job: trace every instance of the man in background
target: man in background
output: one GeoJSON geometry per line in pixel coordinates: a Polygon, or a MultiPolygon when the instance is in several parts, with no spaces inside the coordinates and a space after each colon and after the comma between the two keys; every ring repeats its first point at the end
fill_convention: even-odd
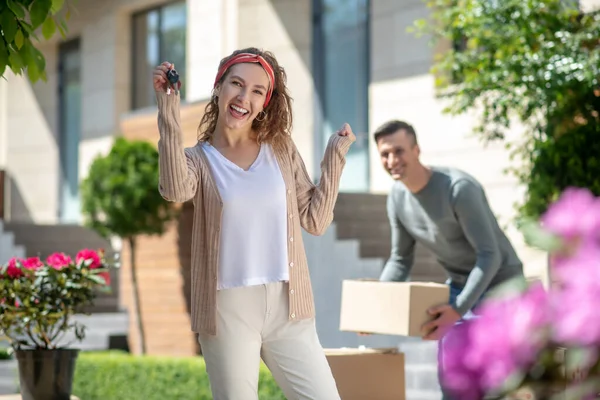
{"type": "Polygon", "coordinates": [[[420,161],[420,150],[415,129],[404,121],[393,120],[384,124],[375,131],[374,137],[383,167],[395,181],[388,198],[387,209],[391,230],[392,245],[391,254],[380,277],[380,281],[408,281],[414,263],[415,243],[419,243],[432,252],[447,274],[450,293],[449,303],[429,310],[432,315],[437,317],[423,327],[423,339],[440,340],[445,329],[472,315],[471,311],[489,290],[513,278],[524,278],[522,263],[492,212],[481,184],[472,176],[456,168],[424,166],[420,161]]]}

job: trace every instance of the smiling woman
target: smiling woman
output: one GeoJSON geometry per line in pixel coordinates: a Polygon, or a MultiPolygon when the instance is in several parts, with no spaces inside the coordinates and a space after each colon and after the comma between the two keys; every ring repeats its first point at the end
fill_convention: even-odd
{"type": "Polygon", "coordinates": [[[174,67],[168,61],[160,65],[154,71],[154,86],[158,102],[159,150],[160,166],[159,191],[167,200],[181,202],[194,199],[194,216],[192,242],[192,330],[198,332],[214,399],[257,399],[259,359],[263,359],[287,398],[339,399],[336,385],[316,332],[314,306],[301,228],[314,235],[323,234],[333,219],[333,211],[346,154],[355,138],[348,123],[330,137],[321,166],[321,177],[319,185],[314,185],[291,138],[292,113],[285,72],[272,53],[250,48],[235,52],[221,61],[214,82],[213,94],[200,124],[198,142],[194,147],[183,149],[179,104],[180,90],[170,90],[166,74],[174,67]]]}
{"type": "Polygon", "coordinates": [[[215,80],[213,95],[210,102],[207,106],[199,127],[199,141],[208,141],[215,131],[221,107],[220,100],[227,96],[237,95],[244,90],[250,90],[252,94],[251,98],[256,107],[256,115],[247,115],[246,120],[252,121],[252,127],[256,132],[260,141],[279,141],[280,137],[291,135],[292,121],[291,99],[286,86],[287,76],[284,69],[280,66],[272,53],[259,51],[251,48],[234,52],[231,56],[222,60],[215,80]],[[224,96],[219,96],[220,90],[225,90],[224,96]],[[269,112],[265,110],[270,103],[269,112]]]}

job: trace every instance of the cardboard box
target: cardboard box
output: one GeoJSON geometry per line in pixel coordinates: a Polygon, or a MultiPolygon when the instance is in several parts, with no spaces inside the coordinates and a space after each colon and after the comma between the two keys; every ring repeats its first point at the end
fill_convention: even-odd
{"type": "Polygon", "coordinates": [[[433,319],[427,312],[430,307],[449,303],[449,286],[444,284],[421,282],[384,282],[369,280],[343,280],[340,322],[340,331],[346,331],[421,337],[420,330],[423,324],[433,319]]]}
{"type": "Polygon", "coordinates": [[[342,400],[363,400],[367,399],[380,400],[406,400],[404,356],[395,349],[326,349],[325,353],[335,379],[340,396],[342,400]]]}

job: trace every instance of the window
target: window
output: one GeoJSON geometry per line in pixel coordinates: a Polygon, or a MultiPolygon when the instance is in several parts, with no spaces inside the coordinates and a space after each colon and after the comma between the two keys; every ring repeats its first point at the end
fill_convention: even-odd
{"type": "MultiPolygon", "coordinates": [[[[165,61],[169,61],[175,64],[176,69],[181,77],[185,77],[186,61],[186,1],[180,1],[145,11],[134,15],[132,23],[133,33],[132,43],[133,47],[132,58],[132,110],[152,106],[156,104],[154,91],[152,83],[152,70],[159,64],[165,61]]],[[[185,86],[182,86],[181,98],[185,98],[185,86]]]]}
{"type": "Polygon", "coordinates": [[[314,31],[313,50],[313,73],[317,94],[315,116],[315,137],[319,144],[315,148],[321,155],[330,137],[344,122],[348,122],[357,136],[357,142],[350,148],[339,188],[344,191],[369,191],[368,113],[369,61],[369,0],[313,0],[314,31]]]}
{"type": "Polygon", "coordinates": [[[60,180],[60,201],[59,218],[62,223],[78,223],[80,216],[79,183],[79,149],[82,123],[81,116],[82,97],[80,40],[76,39],[59,45],[59,97],[60,101],[59,116],[60,135],[59,133],[61,171],[60,180]]]}

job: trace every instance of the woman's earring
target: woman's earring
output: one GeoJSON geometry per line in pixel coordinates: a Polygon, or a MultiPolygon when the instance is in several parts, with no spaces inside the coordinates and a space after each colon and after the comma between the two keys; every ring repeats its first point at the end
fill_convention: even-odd
{"type": "Polygon", "coordinates": [[[260,122],[265,121],[263,120],[267,117],[267,113],[263,110],[264,111],[259,112],[256,118],[255,119],[260,122]],[[259,118],[259,115],[260,117],[262,113],[262,118],[259,118]]]}

